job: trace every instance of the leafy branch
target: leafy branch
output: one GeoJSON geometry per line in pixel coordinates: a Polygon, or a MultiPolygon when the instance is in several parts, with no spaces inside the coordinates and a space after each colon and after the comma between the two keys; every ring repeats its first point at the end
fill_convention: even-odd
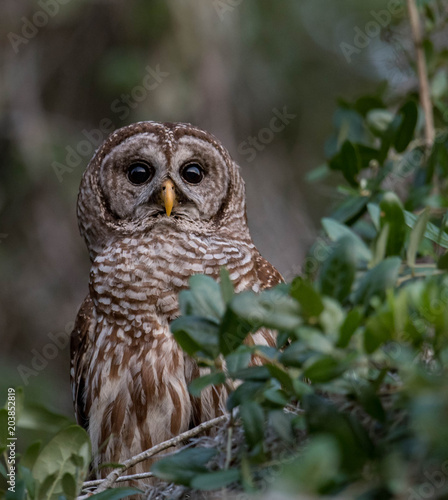
{"type": "Polygon", "coordinates": [[[435,132],[433,110],[430,94],[430,88],[426,61],[423,42],[424,41],[422,28],[416,0],[407,0],[407,5],[412,34],[416,55],[417,70],[420,90],[419,94],[421,104],[425,118],[425,139],[427,148],[431,148],[434,142],[435,136],[435,132]]]}

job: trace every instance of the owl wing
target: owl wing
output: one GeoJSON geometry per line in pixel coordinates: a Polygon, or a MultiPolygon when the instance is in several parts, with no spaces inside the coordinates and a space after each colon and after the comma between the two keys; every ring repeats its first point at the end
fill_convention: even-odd
{"type": "Polygon", "coordinates": [[[70,343],[71,368],[70,373],[71,383],[76,419],[79,425],[85,428],[88,428],[88,417],[85,411],[85,402],[83,398],[85,384],[86,374],[89,364],[87,358],[91,342],[89,333],[93,328],[95,323],[93,303],[89,295],[85,299],[80,308],[77,316],[74,328],[71,334],[70,343]]]}
{"type": "Polygon", "coordinates": [[[284,279],[274,266],[271,264],[258,253],[255,257],[255,269],[257,276],[259,286],[261,290],[267,289],[284,282],[284,279]]]}
{"type": "MultiPolygon", "coordinates": [[[[254,258],[255,262],[255,266],[254,266],[257,277],[256,283],[259,287],[260,291],[267,289],[284,282],[283,278],[281,275],[273,265],[261,256],[261,254],[257,253],[254,258]]],[[[245,343],[249,345],[267,345],[273,347],[276,345],[276,332],[265,328],[263,328],[247,337],[245,343]]],[[[254,357],[252,362],[255,364],[261,364],[261,361],[254,357]]]]}

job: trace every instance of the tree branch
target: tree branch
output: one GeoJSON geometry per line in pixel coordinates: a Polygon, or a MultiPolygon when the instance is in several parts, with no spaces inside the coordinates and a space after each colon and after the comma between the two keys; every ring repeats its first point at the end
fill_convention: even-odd
{"type": "MultiPolygon", "coordinates": [[[[118,477],[116,480],[117,483],[126,481],[142,479],[152,477],[154,477],[154,474],[150,472],[143,472],[145,473],[141,473],[118,477]]],[[[100,485],[104,480],[105,479],[99,479],[97,480],[85,481],[82,488],[83,490],[96,486],[100,485]]]]}
{"type": "MultiPolygon", "coordinates": [[[[192,429],[164,442],[160,443],[145,451],[123,462],[121,467],[113,470],[105,479],[100,480],[99,486],[94,493],[99,493],[111,487],[118,479],[121,474],[135,465],[151,457],[168,448],[178,445],[183,441],[199,434],[227,420],[229,415],[222,415],[199,425],[192,429]]],[[[84,483],[84,487],[92,486],[92,481],[84,483]]]]}
{"type": "Polygon", "coordinates": [[[435,137],[435,133],[433,111],[430,93],[430,88],[428,78],[427,67],[423,45],[423,32],[420,18],[416,2],[416,0],[407,0],[407,5],[410,21],[413,43],[415,48],[419,86],[419,96],[425,119],[425,140],[427,148],[432,147],[435,137]]]}

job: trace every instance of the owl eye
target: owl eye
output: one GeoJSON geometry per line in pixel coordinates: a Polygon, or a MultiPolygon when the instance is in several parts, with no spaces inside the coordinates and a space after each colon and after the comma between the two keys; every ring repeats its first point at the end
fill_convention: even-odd
{"type": "Polygon", "coordinates": [[[130,182],[136,185],[141,185],[148,181],[152,176],[152,168],[148,165],[141,162],[137,162],[130,165],[127,172],[127,176],[130,182]]]}
{"type": "Polygon", "coordinates": [[[199,184],[202,180],[204,176],[204,172],[201,166],[195,163],[186,165],[182,170],[181,173],[182,178],[187,182],[191,184],[199,184]]]}

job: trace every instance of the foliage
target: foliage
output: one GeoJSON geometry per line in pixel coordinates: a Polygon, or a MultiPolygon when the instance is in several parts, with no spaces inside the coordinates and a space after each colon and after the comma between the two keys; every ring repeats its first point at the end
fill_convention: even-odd
{"type": "Polygon", "coordinates": [[[330,217],[322,220],[323,232],[311,249],[301,277],[258,294],[249,291],[234,295],[227,273],[223,270],[219,284],[207,276],[193,276],[189,290],[180,293],[181,317],[170,325],[174,336],[185,351],[211,372],[192,382],[190,392],[196,396],[208,385],[224,385],[230,394],[226,405],[244,431],[245,440],[227,459],[225,470],[218,471],[207,448],[195,448],[195,461],[189,461],[190,449],[159,461],[152,469],[158,476],[194,487],[208,485],[204,468],[209,463],[209,475],[225,473],[217,488],[232,483],[248,491],[265,488],[274,469],[274,490],[320,494],[342,494],[344,498],[390,498],[429,492],[436,497],[447,495],[448,451],[445,421],[448,410],[448,274],[448,238],[445,209],[448,204],[448,148],[447,109],[440,96],[447,97],[445,52],[437,53],[428,38],[426,42],[436,122],[436,139],[429,147],[422,139],[424,120],[417,96],[413,93],[392,100],[386,88],[377,94],[360,98],[353,103],[341,101],[335,115],[335,132],[327,143],[328,164],[315,172],[314,180],[335,170],[346,180],[338,189],[343,198],[330,217]],[[278,330],[276,348],[245,345],[246,336],[262,328],[278,330]],[[267,437],[272,427],[278,440],[288,442],[288,456],[278,456],[267,437]],[[306,444],[299,436],[306,430],[306,444]],[[262,366],[250,362],[262,358],[262,366]]]}
{"type": "MultiPolygon", "coordinates": [[[[54,413],[42,406],[26,404],[22,388],[16,388],[15,393],[15,420],[16,424],[13,428],[7,425],[8,410],[6,405],[0,412],[0,454],[4,456],[5,465],[0,463],[0,473],[6,484],[5,491],[1,492],[5,495],[6,500],[49,500],[53,499],[64,500],[74,499],[78,496],[84,481],[88,473],[91,461],[91,447],[89,438],[85,430],[78,426],[65,417],[54,413]],[[17,435],[26,430],[31,431],[37,431],[41,439],[34,442],[21,454],[10,455],[8,446],[10,443],[7,432],[17,435]],[[10,484],[5,482],[11,478],[7,475],[11,469],[15,471],[15,480],[14,491],[9,490],[10,484]],[[14,457],[14,461],[9,463],[11,467],[7,467],[9,457],[14,457]],[[52,436],[43,443],[41,438],[52,436]]],[[[98,500],[117,500],[125,497],[138,490],[131,488],[119,488],[98,494],[98,500]]]]}
{"type": "MultiPolygon", "coordinates": [[[[434,264],[425,264],[424,278],[414,277],[406,262],[399,257],[386,257],[368,271],[360,271],[366,264],[359,258],[354,262],[341,248],[350,241],[344,236],[329,248],[328,256],[315,283],[299,278],[258,295],[252,292],[235,295],[225,301],[222,287],[220,302],[215,302],[221,286],[206,276],[193,278],[190,291],[183,293],[188,306],[183,316],[172,324],[173,334],[189,354],[195,356],[202,366],[209,366],[212,373],[194,381],[191,388],[194,394],[209,384],[242,382],[228,400],[228,410],[238,407],[247,442],[232,460],[226,479],[229,483],[242,478],[248,462],[252,483],[264,475],[259,472],[277,457],[272,456],[264,440],[266,422],[279,419],[278,440],[293,435],[305,428],[311,438],[302,452],[298,447],[289,449],[293,460],[281,470],[278,481],[290,485],[292,489],[318,493],[334,493],[353,484],[372,495],[381,490],[385,499],[428,480],[426,474],[443,470],[447,451],[444,436],[444,416],[448,410],[446,367],[448,356],[448,314],[445,302],[448,297],[448,276],[444,273],[438,274],[434,264]],[[277,349],[243,345],[247,331],[255,331],[261,326],[279,329],[277,349]],[[298,403],[305,411],[302,415],[281,410],[298,403]],[[263,367],[250,365],[251,355],[264,357],[263,367]],[[211,309],[218,304],[223,311],[219,318],[211,309]],[[339,283],[350,283],[345,292],[339,283]],[[319,463],[326,456],[328,468],[319,463]]],[[[204,465],[211,458],[209,449],[195,449],[194,461],[189,455],[194,450],[187,450],[157,463],[153,470],[160,477],[194,486],[196,478],[204,478],[204,465]]],[[[405,255],[405,248],[418,232],[408,230],[401,252],[405,255]]]]}

